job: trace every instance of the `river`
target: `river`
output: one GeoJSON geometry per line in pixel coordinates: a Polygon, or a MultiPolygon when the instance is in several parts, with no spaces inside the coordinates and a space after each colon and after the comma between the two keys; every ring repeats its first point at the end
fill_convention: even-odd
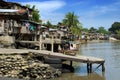
{"type": "Polygon", "coordinates": [[[101,67],[96,70],[94,69],[99,65],[93,64],[93,70],[94,72],[90,74],[87,73],[87,71],[86,64],[82,63],[80,63],[74,62],[74,65],[73,65],[75,69],[75,72],[73,73],[64,73],[61,78],[54,79],[57,80],[120,80],[120,42],[110,42],[106,41],[108,42],[93,43],[83,44],[80,46],[80,49],[78,55],[82,55],[91,56],[97,57],[105,59],[105,72],[103,72],[101,71],[101,67]]]}

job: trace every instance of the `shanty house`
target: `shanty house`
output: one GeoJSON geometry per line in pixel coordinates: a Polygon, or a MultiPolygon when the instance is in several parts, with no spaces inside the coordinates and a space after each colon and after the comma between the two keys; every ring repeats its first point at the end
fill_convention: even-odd
{"type": "Polygon", "coordinates": [[[7,36],[8,38],[8,36],[10,37],[14,37],[16,43],[16,41],[24,40],[27,41],[31,41],[38,40],[39,37],[38,36],[40,32],[39,30],[40,24],[36,22],[32,21],[31,20],[32,16],[32,12],[33,10],[29,8],[28,8],[25,6],[23,6],[20,4],[12,2],[7,2],[2,0],[1,2],[0,0],[0,36],[1,34],[0,38],[2,35],[2,38],[7,36]]]}
{"type": "Polygon", "coordinates": [[[14,33],[19,32],[20,29],[18,28],[21,27],[21,21],[19,20],[30,19],[31,18],[32,10],[33,9],[30,9],[17,3],[10,2],[0,1],[0,30],[1,34],[6,35],[10,34],[16,32],[14,33]]]}

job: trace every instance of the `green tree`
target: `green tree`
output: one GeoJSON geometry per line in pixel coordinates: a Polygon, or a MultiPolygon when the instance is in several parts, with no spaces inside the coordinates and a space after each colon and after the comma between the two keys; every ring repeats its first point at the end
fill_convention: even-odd
{"type": "Polygon", "coordinates": [[[83,32],[87,32],[88,33],[89,32],[88,28],[83,28],[82,30],[83,32]]]}
{"type": "Polygon", "coordinates": [[[64,25],[60,22],[58,22],[57,25],[58,28],[64,25]]]}
{"type": "Polygon", "coordinates": [[[81,36],[82,31],[82,27],[81,26],[77,27],[75,27],[71,26],[70,29],[72,33],[76,35],[81,36]]]}
{"type": "Polygon", "coordinates": [[[96,33],[97,31],[97,29],[93,27],[92,26],[89,30],[90,33],[96,33]]]}
{"type": "Polygon", "coordinates": [[[30,8],[30,5],[28,4],[25,5],[27,6],[25,7],[30,8]]]}
{"type": "MultiPolygon", "coordinates": [[[[32,10],[32,20],[38,22],[40,22],[40,19],[39,10],[35,8],[35,5],[33,5],[32,8],[33,12],[32,10]]],[[[26,4],[26,7],[30,8],[30,5],[28,4],[26,4]]]]}
{"type": "Polygon", "coordinates": [[[110,28],[109,27],[109,31],[112,33],[115,33],[116,35],[116,30],[120,30],[120,22],[114,22],[110,28]]]}
{"type": "Polygon", "coordinates": [[[63,19],[63,24],[65,24],[68,28],[69,26],[69,28],[73,26],[76,26],[81,23],[79,22],[78,18],[79,17],[75,15],[74,12],[70,12],[66,14],[65,19],[63,19]]]}
{"type": "Polygon", "coordinates": [[[108,31],[103,27],[99,27],[98,32],[99,33],[108,34],[108,31]]]}
{"type": "Polygon", "coordinates": [[[48,28],[52,28],[53,26],[50,21],[46,21],[48,22],[42,25],[46,26],[48,28]]]}
{"type": "Polygon", "coordinates": [[[39,10],[35,8],[35,5],[33,5],[32,10],[33,8],[32,17],[33,21],[40,22],[40,19],[39,10]]]}
{"type": "Polygon", "coordinates": [[[119,40],[120,38],[120,30],[116,30],[117,36],[119,40]]]}
{"type": "Polygon", "coordinates": [[[81,33],[82,25],[79,21],[78,19],[79,17],[78,16],[73,13],[75,12],[70,12],[66,14],[65,17],[62,22],[64,25],[68,27],[73,34],[80,35],[81,33]]]}

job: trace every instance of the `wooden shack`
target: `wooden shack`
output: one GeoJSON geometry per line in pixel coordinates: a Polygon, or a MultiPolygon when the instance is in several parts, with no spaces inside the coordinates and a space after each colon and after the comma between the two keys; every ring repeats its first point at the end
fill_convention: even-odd
{"type": "Polygon", "coordinates": [[[10,2],[0,1],[0,29],[1,35],[10,35],[15,33],[19,33],[19,30],[21,26],[21,20],[27,20],[25,19],[29,20],[31,18],[32,10],[33,9],[30,9],[17,3],[10,2]]]}
{"type": "Polygon", "coordinates": [[[31,22],[32,12],[33,10],[24,6],[21,5],[21,4],[10,2],[0,1],[0,34],[2,37],[3,38],[7,36],[13,37],[15,38],[14,42],[15,41],[14,43],[16,43],[16,41],[24,40],[27,41],[34,41],[38,40],[39,36],[38,38],[39,32],[39,26],[40,24],[36,22],[32,21],[31,22]]]}

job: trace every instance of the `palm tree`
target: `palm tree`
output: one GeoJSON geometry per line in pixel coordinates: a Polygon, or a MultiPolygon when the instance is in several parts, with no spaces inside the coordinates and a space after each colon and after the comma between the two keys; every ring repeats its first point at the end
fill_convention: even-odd
{"type": "Polygon", "coordinates": [[[78,16],[73,13],[75,12],[70,12],[66,14],[65,19],[62,20],[64,21],[62,21],[64,25],[68,27],[71,33],[72,31],[72,33],[77,35],[81,34],[82,26],[83,25],[79,22],[78,18],[80,18],[78,16]]]}
{"type": "Polygon", "coordinates": [[[63,19],[63,24],[64,24],[70,28],[70,27],[75,26],[75,27],[80,23],[78,19],[79,17],[74,14],[74,12],[70,12],[66,14],[65,19],[63,19]]]}

